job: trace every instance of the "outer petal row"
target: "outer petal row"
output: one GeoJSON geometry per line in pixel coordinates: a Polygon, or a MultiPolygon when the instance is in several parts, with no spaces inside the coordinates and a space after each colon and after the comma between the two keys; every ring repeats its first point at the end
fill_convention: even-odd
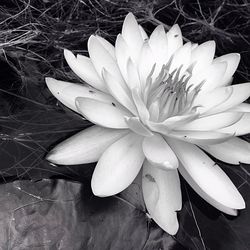
{"type": "Polygon", "coordinates": [[[178,167],[180,172],[191,186],[195,189],[196,192],[200,195],[208,202],[220,210],[229,214],[229,209],[233,214],[232,209],[241,209],[245,208],[245,203],[242,197],[237,189],[226,174],[222,171],[220,167],[213,162],[210,158],[195,145],[167,138],[167,141],[178,157],[183,166],[178,167]]]}

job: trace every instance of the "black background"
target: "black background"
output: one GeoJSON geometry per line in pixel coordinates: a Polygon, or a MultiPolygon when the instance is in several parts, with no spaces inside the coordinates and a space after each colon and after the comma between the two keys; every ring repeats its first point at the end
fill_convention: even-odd
{"type": "MultiPolygon", "coordinates": [[[[249,165],[232,166],[217,161],[236,184],[247,203],[247,207],[235,218],[221,214],[196,195],[182,179],[183,209],[179,214],[180,228],[178,234],[174,237],[167,235],[147,216],[141,195],[140,182],[136,180],[128,189],[118,196],[100,199],[93,196],[89,186],[89,181],[95,164],[76,166],[53,166],[44,160],[44,156],[54,145],[91,124],[58,103],[48,90],[43,78],[49,76],[74,82],[80,81],[70,70],[64,61],[62,52],[64,48],[87,55],[86,44],[88,37],[95,32],[113,43],[121,28],[125,15],[131,10],[149,34],[159,24],[163,24],[167,31],[175,22],[181,26],[185,40],[200,43],[209,40],[215,40],[217,45],[216,52],[217,56],[233,52],[241,53],[241,62],[234,78],[234,83],[249,82],[250,28],[250,4],[247,0],[237,1],[157,1],[73,0],[69,1],[53,0],[12,0],[0,2],[0,163],[1,184],[0,191],[0,249],[91,249],[127,249],[215,249],[232,250],[250,249],[250,208],[249,165]]],[[[250,140],[247,134],[243,139],[250,140]]]]}

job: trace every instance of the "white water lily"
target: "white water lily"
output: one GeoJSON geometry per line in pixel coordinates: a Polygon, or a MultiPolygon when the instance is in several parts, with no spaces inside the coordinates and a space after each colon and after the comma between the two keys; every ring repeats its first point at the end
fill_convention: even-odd
{"type": "Polygon", "coordinates": [[[250,96],[250,83],[231,85],[232,77],[239,63],[240,58],[239,54],[232,53],[214,59],[215,49],[215,41],[209,41],[199,45],[188,42],[184,44],[179,26],[175,25],[166,33],[162,25],[158,26],[149,37],[130,12],[125,19],[121,34],[118,35],[114,46],[104,39],[96,35],[90,37],[88,43],[89,57],[74,54],[68,50],[64,51],[65,59],[73,71],[83,80],[84,84],[77,84],[46,78],[46,82],[53,95],[62,103],[95,124],[61,143],[48,154],[47,159],[51,162],[65,165],[98,162],[94,171],[91,184],[94,195],[103,197],[114,195],[126,189],[133,181],[142,167],[142,190],[148,213],[161,228],[172,235],[178,231],[177,211],[181,209],[182,203],[179,172],[197,193],[210,204],[226,214],[236,215],[238,209],[245,209],[245,203],[240,193],[225,173],[204,151],[229,164],[250,163],[250,145],[245,141],[236,137],[250,132],[250,105],[243,102],[250,96]]]}

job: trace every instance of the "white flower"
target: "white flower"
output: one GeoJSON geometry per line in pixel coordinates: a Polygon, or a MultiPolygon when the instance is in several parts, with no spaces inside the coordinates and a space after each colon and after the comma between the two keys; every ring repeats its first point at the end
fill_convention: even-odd
{"type": "Polygon", "coordinates": [[[58,145],[47,156],[48,161],[58,164],[80,164],[98,161],[92,177],[92,191],[97,196],[110,196],[121,192],[131,184],[143,165],[142,176],[142,189],[148,212],[158,225],[170,234],[175,234],[178,229],[177,211],[181,210],[182,202],[179,177],[179,172],[198,194],[213,206],[227,214],[236,215],[238,209],[245,208],[244,200],[229,178],[222,170],[204,151],[229,164],[250,163],[250,145],[245,141],[236,137],[250,132],[250,105],[243,102],[250,96],[250,83],[231,85],[233,75],[238,65],[240,58],[239,54],[232,53],[214,59],[215,41],[209,41],[200,45],[189,43],[183,44],[182,35],[179,26],[175,24],[166,34],[162,25],[158,26],[149,37],[130,12],[125,19],[121,34],[118,35],[114,46],[104,39],[96,35],[90,37],[88,43],[89,57],[79,55],[75,56],[68,50],[64,51],[65,58],[71,68],[86,84],[77,84],[46,78],[46,82],[53,95],[66,106],[79,113],[96,125],[84,130],[58,145]]]}

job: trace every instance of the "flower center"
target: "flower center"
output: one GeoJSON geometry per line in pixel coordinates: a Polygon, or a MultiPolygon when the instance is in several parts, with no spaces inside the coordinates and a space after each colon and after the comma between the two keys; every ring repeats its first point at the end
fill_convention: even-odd
{"type": "Polygon", "coordinates": [[[139,120],[145,128],[154,131],[158,130],[159,124],[166,128],[162,130],[166,133],[176,127],[189,121],[189,122],[197,118],[198,114],[197,110],[197,106],[194,106],[194,101],[205,81],[203,81],[195,87],[189,84],[189,81],[192,76],[192,64],[187,70],[183,71],[183,65],[171,71],[170,69],[172,57],[167,64],[163,65],[157,77],[153,77],[155,72],[156,64],[153,66],[151,71],[146,80],[145,86],[141,89],[140,93],[141,103],[135,100],[137,98],[134,93],[133,96],[139,115],[139,120]]]}
{"type": "MultiPolygon", "coordinates": [[[[171,59],[168,64],[163,66],[157,78],[152,83],[152,75],[153,69],[147,80],[146,85],[145,92],[147,97],[146,100],[146,104],[150,112],[150,106],[157,102],[159,107],[159,114],[158,119],[152,119],[158,122],[162,122],[171,117],[189,114],[195,112],[197,107],[193,106],[194,101],[204,83],[203,80],[200,84],[193,88],[193,86],[187,84],[192,76],[192,70],[187,70],[181,74],[181,72],[183,65],[177,68],[170,73],[171,59]]],[[[152,117],[155,118],[153,114],[152,113],[152,117]]]]}

